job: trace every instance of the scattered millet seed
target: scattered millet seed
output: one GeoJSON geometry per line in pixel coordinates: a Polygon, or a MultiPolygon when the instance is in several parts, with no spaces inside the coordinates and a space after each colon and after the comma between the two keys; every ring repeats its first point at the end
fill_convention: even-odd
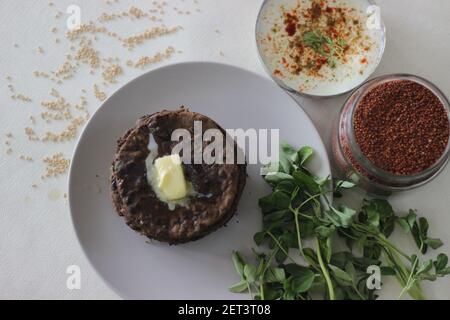
{"type": "Polygon", "coordinates": [[[29,127],[26,127],[25,129],[25,133],[30,141],[38,141],[39,139],[39,138],[33,129],[29,127]]]}
{"type": "Polygon", "coordinates": [[[79,28],[69,31],[66,34],[67,40],[71,41],[75,40],[79,38],[84,34],[88,34],[86,33],[92,34],[101,33],[109,35],[111,35],[111,33],[104,27],[97,27],[94,22],[90,21],[92,22],[81,24],[79,28]]]}
{"type": "Polygon", "coordinates": [[[48,73],[40,71],[34,71],[33,74],[36,77],[48,78],[50,77],[48,73]]]}
{"type": "Polygon", "coordinates": [[[75,58],[78,61],[84,62],[89,64],[92,69],[99,67],[100,64],[99,53],[93,49],[90,42],[86,42],[88,43],[82,43],[82,44],[81,48],[77,51],[75,58]]]}
{"type": "Polygon", "coordinates": [[[140,9],[136,7],[132,6],[129,10],[129,14],[133,17],[139,19],[148,15],[145,13],[140,9]]]}
{"type": "Polygon", "coordinates": [[[102,15],[96,19],[100,22],[106,22],[116,20],[119,16],[120,15],[112,14],[102,13],[102,15]]]}
{"type": "Polygon", "coordinates": [[[168,47],[163,53],[159,52],[153,56],[144,56],[140,58],[139,59],[134,65],[135,68],[139,68],[143,69],[149,65],[168,59],[172,56],[175,51],[176,50],[172,47],[168,47]]]}
{"type": "Polygon", "coordinates": [[[52,156],[46,157],[42,160],[46,165],[45,173],[42,175],[42,179],[50,178],[52,177],[56,177],[63,174],[67,172],[68,169],[70,164],[70,160],[65,158],[64,157],[62,153],[57,153],[52,156]]]}
{"type": "Polygon", "coordinates": [[[32,102],[32,99],[29,97],[23,94],[20,93],[18,94],[11,95],[11,98],[14,100],[20,100],[24,102],[32,102]]]}
{"type": "Polygon", "coordinates": [[[157,27],[149,29],[144,32],[143,33],[128,37],[123,39],[123,45],[128,48],[132,48],[136,45],[140,44],[146,41],[147,40],[166,35],[174,33],[180,30],[180,29],[181,28],[178,26],[170,28],[164,27],[157,27]]]}
{"type": "Polygon", "coordinates": [[[30,156],[21,155],[20,154],[19,159],[26,161],[32,162],[33,160],[34,159],[30,156]]]}
{"type": "Polygon", "coordinates": [[[107,96],[105,92],[101,91],[99,90],[101,89],[99,89],[97,84],[96,83],[93,87],[95,97],[100,101],[102,101],[106,100],[107,96]]]}
{"type": "Polygon", "coordinates": [[[53,132],[47,131],[44,135],[41,140],[44,142],[62,142],[72,140],[76,137],[78,130],[79,127],[85,123],[86,119],[85,117],[81,117],[74,118],[70,123],[63,131],[55,133],[53,132]]]}
{"type": "Polygon", "coordinates": [[[117,82],[116,79],[119,75],[123,74],[123,70],[122,67],[117,64],[113,64],[108,67],[105,70],[102,74],[103,79],[108,82],[111,83],[115,83],[117,82]]]}
{"type": "MultiPolygon", "coordinates": [[[[144,9],[133,6],[126,11],[115,13],[103,13],[93,21],[89,21],[78,28],[65,33],[65,38],[70,42],[67,54],[61,65],[56,66],[54,70],[43,71],[37,70],[31,74],[37,78],[48,78],[55,86],[72,78],[86,65],[90,66],[89,74],[101,73],[103,82],[97,82],[106,86],[117,82],[118,77],[124,73],[124,66],[132,68],[142,68],[169,58],[176,52],[183,52],[170,47],[152,56],[143,56],[135,61],[131,59],[124,60],[125,64],[117,57],[103,59],[105,53],[97,51],[94,46],[95,41],[104,40],[100,36],[110,37],[110,40],[116,41],[130,51],[136,46],[150,40],[171,34],[183,29],[181,26],[173,27],[166,27],[162,18],[169,6],[166,1],[153,1],[150,9],[144,9]],[[105,22],[120,19],[133,20],[145,18],[160,26],[150,28],[129,37],[125,37],[107,29],[105,22]]],[[[33,116],[29,116],[30,127],[24,128],[28,140],[57,143],[74,139],[80,127],[86,122],[90,115],[88,110],[86,97],[80,97],[80,102],[71,104],[56,89],[51,89],[50,96],[54,97],[40,103],[43,110],[39,114],[43,121],[39,121],[33,116]],[[37,124],[53,123],[53,121],[61,121],[66,127],[61,131],[55,131],[45,128],[38,130],[37,124]]],[[[62,174],[66,172],[70,161],[64,158],[61,153],[42,159],[46,165],[46,170],[42,176],[43,179],[62,174]]],[[[11,93],[11,98],[28,102],[33,100],[22,93],[17,93],[13,85],[9,83],[8,87],[11,93]]],[[[95,96],[101,102],[107,98],[107,94],[101,91],[99,85],[95,83],[93,87],[95,96]]],[[[61,43],[58,27],[54,26],[50,28],[55,43],[61,43]]],[[[5,142],[7,155],[13,153],[9,140],[5,142]]],[[[32,156],[20,155],[19,159],[27,161],[33,161],[32,156]]],[[[57,19],[62,17],[64,13],[59,11],[53,16],[57,19]]],[[[190,11],[177,9],[180,14],[189,15],[190,11]]],[[[36,50],[40,54],[45,54],[44,48],[40,46],[36,50]]],[[[119,0],[104,0],[109,4],[117,3],[119,0]]],[[[82,94],[88,95],[86,89],[81,89],[82,94]]],[[[7,75],[5,80],[12,81],[12,77],[7,75]]],[[[18,44],[14,42],[13,47],[19,48],[18,44]]],[[[54,2],[50,1],[48,6],[53,6],[54,2]]],[[[32,188],[37,188],[37,184],[32,184],[32,188]]],[[[11,139],[12,134],[5,135],[11,139]]]]}
{"type": "Polygon", "coordinates": [[[71,62],[69,58],[67,58],[67,59],[62,65],[62,66],[55,71],[52,71],[52,73],[56,77],[52,78],[52,81],[57,82],[57,81],[70,79],[75,75],[76,71],[76,67],[71,62]]]}

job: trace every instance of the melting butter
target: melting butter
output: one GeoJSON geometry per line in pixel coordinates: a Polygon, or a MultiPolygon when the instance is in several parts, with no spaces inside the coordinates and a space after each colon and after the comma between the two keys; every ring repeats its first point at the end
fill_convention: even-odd
{"type": "Polygon", "coordinates": [[[145,162],[147,171],[147,180],[157,196],[159,200],[167,204],[170,210],[174,210],[177,205],[184,206],[188,201],[190,196],[195,194],[191,184],[185,178],[182,161],[178,154],[170,155],[156,158],[157,150],[157,146],[152,135],[150,137],[148,148],[150,152],[145,162]]]}
{"type": "Polygon", "coordinates": [[[177,154],[161,157],[156,159],[154,163],[154,168],[156,181],[156,185],[159,190],[164,197],[166,199],[170,201],[178,200],[186,197],[187,193],[187,189],[186,182],[182,166],[181,157],[177,154]]]}

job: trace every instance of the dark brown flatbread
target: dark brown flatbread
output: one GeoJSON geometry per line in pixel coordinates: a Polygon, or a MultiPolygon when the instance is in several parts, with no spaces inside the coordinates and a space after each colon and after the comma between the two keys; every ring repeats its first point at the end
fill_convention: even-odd
{"type": "MultiPolygon", "coordinates": [[[[167,204],[160,201],[147,181],[147,175],[145,161],[149,154],[148,145],[150,133],[155,140],[158,147],[156,157],[172,154],[172,148],[179,142],[172,142],[171,137],[173,130],[180,128],[188,129],[193,136],[194,121],[201,121],[203,131],[212,128],[217,128],[225,135],[225,131],[216,123],[206,116],[192,112],[182,107],[174,112],[165,110],[139,119],[135,127],[129,130],[118,142],[118,148],[112,165],[111,184],[111,196],[117,213],[122,216],[129,227],[143,235],[149,238],[172,244],[182,243],[196,240],[214,231],[227,223],[236,211],[239,200],[244,188],[246,179],[246,164],[218,164],[208,165],[184,164],[184,170],[187,180],[191,182],[199,196],[191,197],[185,206],[177,206],[173,211],[169,209],[167,204]]],[[[238,150],[235,142],[235,155],[238,150]]]]}

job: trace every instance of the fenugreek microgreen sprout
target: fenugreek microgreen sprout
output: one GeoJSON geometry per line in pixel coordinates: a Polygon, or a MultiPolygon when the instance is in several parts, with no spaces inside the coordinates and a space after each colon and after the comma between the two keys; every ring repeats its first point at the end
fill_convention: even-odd
{"type": "Polygon", "coordinates": [[[369,267],[378,266],[383,276],[394,276],[402,287],[399,298],[408,293],[413,299],[425,299],[419,284],[425,280],[433,281],[450,273],[447,256],[441,252],[436,259],[424,260],[422,256],[429,248],[436,249],[442,246],[442,241],[428,237],[429,224],[425,218],[418,218],[415,211],[411,211],[405,216],[396,215],[392,207],[386,199],[376,199],[364,200],[361,209],[357,211],[343,204],[335,205],[330,201],[330,195],[339,193],[356,186],[349,181],[335,181],[333,188],[330,179],[319,179],[305,167],[313,155],[313,150],[309,147],[304,147],[298,150],[287,144],[282,144],[278,169],[264,176],[265,181],[272,187],[272,193],[260,199],[259,204],[263,217],[263,229],[254,236],[254,240],[259,249],[253,252],[253,259],[245,259],[240,252],[233,252],[233,261],[241,280],[229,289],[234,292],[247,292],[255,299],[307,300],[318,298],[331,299],[372,300],[378,298],[377,291],[366,285],[370,275],[367,271],[369,267]],[[401,226],[417,245],[418,252],[411,254],[406,253],[392,242],[389,238],[397,225],[401,226]],[[334,250],[336,242],[344,242],[349,249],[338,251],[334,250]]]}

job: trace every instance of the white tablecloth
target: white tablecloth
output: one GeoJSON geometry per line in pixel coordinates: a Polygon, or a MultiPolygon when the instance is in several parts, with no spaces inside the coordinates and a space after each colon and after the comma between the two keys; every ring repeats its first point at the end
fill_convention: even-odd
{"type": "MultiPolygon", "coordinates": [[[[64,38],[67,6],[77,4],[81,9],[82,22],[94,19],[104,12],[112,13],[126,10],[132,5],[148,9],[150,1],[139,0],[118,2],[102,0],[55,0],[52,6],[49,1],[3,0],[0,4],[0,37],[2,44],[0,48],[0,191],[0,298],[79,299],[113,299],[119,297],[103,283],[85,259],[72,228],[67,200],[63,196],[67,189],[67,175],[42,181],[40,177],[45,168],[42,158],[60,151],[69,159],[75,146],[75,140],[58,144],[28,141],[23,129],[30,125],[30,114],[38,118],[41,111],[40,100],[52,100],[48,92],[55,86],[69,101],[76,101],[84,87],[88,92],[89,109],[92,113],[101,104],[92,94],[92,84],[101,82],[99,73],[90,76],[88,68],[82,67],[73,79],[59,85],[32,75],[34,70],[51,70],[62,63],[70,45],[64,38]],[[66,269],[71,264],[80,265],[82,273],[82,290],[68,290],[66,286],[66,269]],[[16,91],[30,96],[34,101],[30,103],[10,99],[8,84],[13,84],[16,91]],[[19,159],[20,155],[31,155],[34,162],[19,159]],[[10,142],[13,153],[8,155],[6,141],[10,142]],[[39,46],[43,48],[43,53],[36,52],[39,46]],[[58,29],[55,34],[51,31],[54,26],[58,29]],[[61,38],[60,43],[55,43],[55,38],[61,38]],[[9,74],[13,81],[5,79],[9,74]],[[10,132],[13,138],[5,137],[10,132]]],[[[94,44],[104,56],[120,56],[123,65],[128,57],[135,59],[143,55],[151,55],[170,45],[181,51],[167,61],[153,65],[147,70],[178,61],[206,60],[230,63],[259,73],[266,76],[258,60],[254,39],[254,24],[262,0],[165,0],[168,4],[164,20],[167,26],[181,25],[183,29],[175,34],[159,39],[148,41],[129,52],[107,38],[99,35],[99,42],[94,44]],[[177,15],[172,7],[192,13],[177,15]]],[[[450,62],[450,2],[446,0],[379,0],[387,28],[387,49],[377,74],[404,72],[420,75],[434,82],[450,97],[450,62]]],[[[450,234],[448,222],[450,202],[450,167],[431,184],[420,189],[393,197],[394,207],[402,209],[415,208],[429,218],[433,233],[449,245],[443,251],[450,252],[450,234]]],[[[336,117],[345,97],[315,101],[307,99],[299,100],[313,120],[325,142],[329,146],[332,119],[336,117]]],[[[445,279],[436,284],[426,285],[425,290],[429,298],[450,298],[449,280],[445,279]]],[[[119,33],[127,35],[142,31],[149,22],[122,20],[118,22],[112,20],[108,25],[120,24],[119,33]]],[[[108,94],[144,71],[126,68],[124,75],[120,76],[118,84],[108,86],[106,90],[108,94]]],[[[46,124],[38,119],[37,130],[45,130],[46,124]]]]}

